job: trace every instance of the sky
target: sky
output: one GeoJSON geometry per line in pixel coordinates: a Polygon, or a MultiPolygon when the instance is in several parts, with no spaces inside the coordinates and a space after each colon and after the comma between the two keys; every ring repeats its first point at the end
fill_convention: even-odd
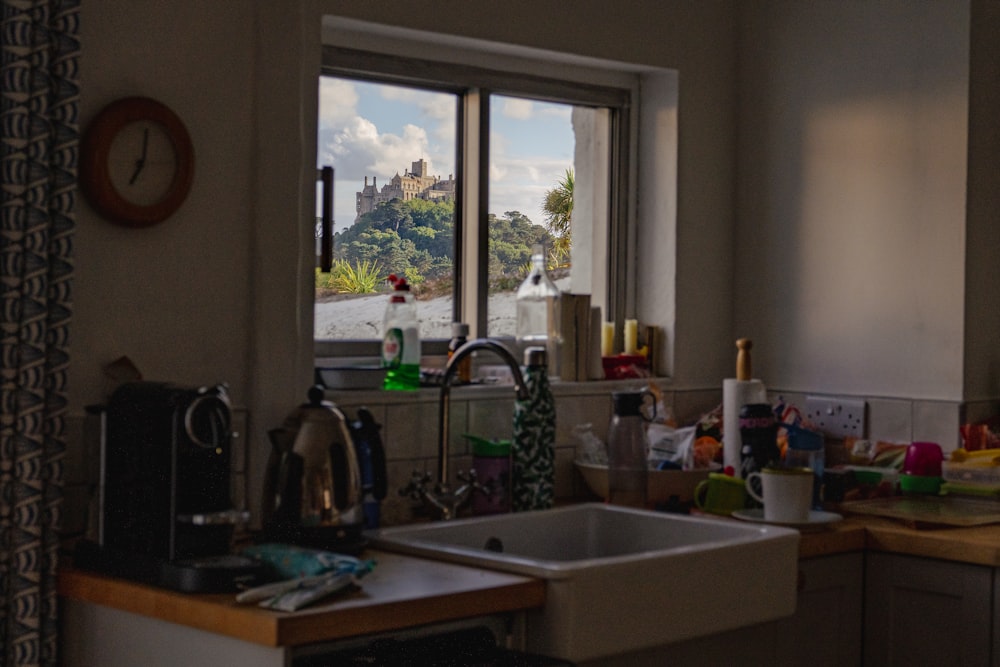
{"type": "MultiPolygon", "coordinates": [[[[455,173],[455,138],[457,98],[450,94],[322,76],[319,93],[318,166],[332,165],[335,169],[335,188],[334,217],[337,231],[354,222],[356,193],[362,189],[366,177],[376,179],[379,189],[395,175],[409,170],[412,162],[423,159],[429,164],[429,173],[445,180],[455,173]]],[[[541,206],[546,191],[552,189],[572,166],[574,143],[569,106],[507,97],[494,98],[491,116],[490,212],[500,216],[507,211],[518,210],[537,224],[545,224],[541,206]]]]}

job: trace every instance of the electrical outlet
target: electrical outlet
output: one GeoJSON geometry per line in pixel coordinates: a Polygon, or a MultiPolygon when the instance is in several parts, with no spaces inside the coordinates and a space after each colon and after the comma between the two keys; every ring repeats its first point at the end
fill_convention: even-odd
{"type": "Polygon", "coordinates": [[[807,396],[806,401],[806,417],[812,425],[830,437],[839,438],[854,437],[863,438],[865,434],[866,423],[865,419],[866,401],[859,399],[807,396]]]}

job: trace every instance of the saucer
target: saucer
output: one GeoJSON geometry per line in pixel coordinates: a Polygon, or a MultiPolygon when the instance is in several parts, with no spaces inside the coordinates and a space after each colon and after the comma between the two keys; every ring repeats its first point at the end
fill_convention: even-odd
{"type": "Polygon", "coordinates": [[[756,508],[754,509],[737,510],[732,512],[733,517],[741,520],[755,522],[794,527],[800,527],[817,526],[831,523],[842,520],[843,517],[838,513],[811,510],[807,520],[794,522],[771,521],[764,519],[763,508],[756,508]]]}

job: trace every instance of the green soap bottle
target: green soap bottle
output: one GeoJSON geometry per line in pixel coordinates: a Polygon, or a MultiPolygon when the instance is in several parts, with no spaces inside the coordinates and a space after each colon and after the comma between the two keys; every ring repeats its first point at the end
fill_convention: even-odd
{"type": "Polygon", "coordinates": [[[417,390],[420,385],[420,359],[421,349],[416,305],[408,284],[405,278],[390,275],[389,280],[395,285],[384,317],[381,365],[387,372],[382,387],[387,390],[417,390]]]}

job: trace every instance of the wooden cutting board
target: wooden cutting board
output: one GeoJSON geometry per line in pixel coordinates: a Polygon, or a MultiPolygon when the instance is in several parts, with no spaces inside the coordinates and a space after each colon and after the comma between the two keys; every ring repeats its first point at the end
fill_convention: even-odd
{"type": "Polygon", "coordinates": [[[904,495],[885,498],[881,498],[841,503],[840,508],[843,512],[880,516],[903,520],[915,527],[956,526],[965,527],[1000,523],[1000,501],[938,496],[904,495]]]}

